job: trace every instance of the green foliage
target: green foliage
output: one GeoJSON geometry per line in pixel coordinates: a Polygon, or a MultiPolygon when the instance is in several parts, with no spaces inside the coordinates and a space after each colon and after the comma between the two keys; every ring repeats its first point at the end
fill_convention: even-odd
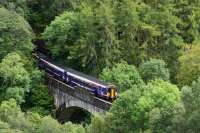
{"type": "Polygon", "coordinates": [[[43,117],[40,122],[40,124],[38,124],[38,128],[37,132],[40,133],[64,133],[62,132],[67,133],[85,133],[85,129],[80,125],[76,125],[71,123],[72,122],[68,122],[62,125],[58,123],[55,119],[53,119],[49,116],[45,116],[47,117],[43,117]]]}
{"type": "Polygon", "coordinates": [[[147,81],[153,80],[159,78],[164,80],[169,81],[169,71],[164,61],[162,60],[154,59],[150,59],[150,60],[145,62],[140,65],[139,70],[140,74],[144,81],[149,82],[147,81]]]}
{"type": "Polygon", "coordinates": [[[0,7],[4,7],[8,9],[9,10],[14,11],[23,16],[27,16],[26,15],[28,9],[27,8],[27,4],[26,6],[27,2],[26,0],[1,0],[0,3],[0,7]]]}
{"type": "Polygon", "coordinates": [[[24,67],[24,63],[21,57],[16,53],[9,53],[2,61],[0,64],[0,71],[1,91],[1,100],[5,98],[7,99],[11,98],[15,98],[16,99],[18,103],[20,103],[24,102],[24,93],[29,91],[30,87],[30,76],[29,74],[24,67]]]}
{"type": "Polygon", "coordinates": [[[35,112],[35,111],[41,114],[41,115],[48,114],[52,111],[53,104],[53,100],[52,95],[51,96],[48,92],[47,86],[46,86],[44,81],[45,77],[44,78],[44,73],[37,69],[35,65],[37,65],[32,62],[33,61],[29,61],[27,65],[26,63],[26,67],[29,73],[31,80],[30,86],[30,90],[25,96],[25,103],[22,104],[23,111],[24,110],[30,110],[35,112]],[[38,111],[35,110],[38,109],[38,111]]]}
{"type": "Polygon", "coordinates": [[[8,100],[10,101],[3,101],[0,106],[0,120],[9,124],[10,128],[14,129],[18,129],[19,130],[24,129],[28,127],[30,123],[27,122],[24,116],[24,113],[22,113],[20,107],[17,105],[15,100],[13,99],[8,100]]]}
{"type": "Polygon", "coordinates": [[[16,86],[14,85],[18,86],[19,85],[25,88],[28,88],[29,86],[30,81],[28,72],[26,71],[24,67],[24,63],[20,55],[14,52],[13,53],[9,53],[2,61],[0,65],[0,71],[3,78],[4,76],[4,80],[8,83],[10,82],[10,84],[16,86]]]}
{"type": "Polygon", "coordinates": [[[0,75],[1,90],[1,94],[0,99],[3,100],[7,99],[12,98],[16,99],[18,103],[24,103],[26,99],[26,107],[23,109],[27,109],[27,107],[38,106],[44,106],[44,109],[50,110],[51,108],[50,106],[52,99],[47,93],[44,86],[38,86],[43,83],[41,72],[35,68],[34,60],[30,57],[34,47],[32,43],[33,35],[32,30],[28,23],[24,20],[25,19],[14,12],[24,5],[25,6],[26,1],[19,0],[17,1],[10,0],[8,1],[1,1],[0,4],[1,8],[0,9],[0,19],[1,17],[0,24],[0,60],[3,60],[0,66],[0,70],[1,76],[0,75]],[[37,95],[42,97],[40,101],[34,102],[39,99],[34,96],[37,92],[35,91],[39,91],[41,95],[37,95]],[[29,94],[29,98],[34,101],[28,101],[26,96],[24,99],[25,94],[27,97],[27,92],[31,92],[29,94]],[[3,8],[6,7],[7,9],[3,8]],[[43,102],[44,103],[38,103],[43,102]]]}
{"type": "Polygon", "coordinates": [[[9,125],[7,123],[0,121],[0,130],[4,130],[9,129],[9,125]]]}
{"type": "Polygon", "coordinates": [[[172,74],[172,80],[177,70],[177,59],[183,51],[185,39],[180,33],[182,29],[177,26],[183,21],[176,13],[175,7],[177,6],[174,0],[165,2],[159,1],[134,1],[130,0],[116,1],[110,1],[104,0],[103,2],[86,0],[81,2],[77,8],[69,8],[67,12],[56,18],[46,29],[43,36],[47,41],[48,48],[55,59],[64,64],[80,70],[87,70],[87,72],[91,72],[97,74],[105,67],[111,67],[113,63],[117,63],[121,60],[125,60],[129,63],[139,66],[142,61],[152,58],[162,58],[168,65],[172,74]]]}
{"type": "Polygon", "coordinates": [[[29,12],[28,20],[30,23],[35,32],[39,34],[44,31],[45,27],[49,24],[50,24],[51,21],[55,19],[55,16],[59,15],[61,13],[66,10],[71,9],[73,6],[74,1],[72,0],[29,0],[27,3],[28,8],[29,12]]]}
{"type": "Polygon", "coordinates": [[[105,81],[109,83],[114,83],[118,87],[118,91],[120,92],[124,92],[125,90],[130,89],[134,87],[134,85],[138,85],[143,84],[143,82],[140,76],[138,71],[137,70],[133,65],[129,65],[125,62],[124,62],[114,65],[111,69],[107,68],[103,69],[102,73],[100,74],[100,78],[105,81]]]}
{"type": "Polygon", "coordinates": [[[167,82],[160,80],[156,80],[154,81],[153,81],[147,85],[147,89],[144,93],[144,96],[140,97],[140,98],[137,104],[136,109],[140,113],[134,113],[140,120],[139,119],[140,122],[144,121],[144,127],[149,128],[149,125],[152,132],[158,133],[171,132],[177,129],[173,129],[174,121],[174,120],[178,114],[182,113],[183,108],[181,104],[180,93],[180,92],[176,85],[173,85],[167,82]],[[145,123],[146,120],[147,123],[145,123]]]}
{"type": "Polygon", "coordinates": [[[24,101],[24,95],[25,91],[24,93],[24,88],[16,87],[11,87],[7,88],[5,95],[5,99],[8,99],[13,98],[19,103],[25,102],[24,101]]]}
{"type": "Polygon", "coordinates": [[[199,63],[200,57],[200,46],[199,45],[193,46],[191,50],[184,52],[186,53],[179,58],[180,63],[180,67],[177,77],[178,84],[181,86],[185,85],[189,85],[200,76],[200,61],[199,63]]]}
{"type": "Polygon", "coordinates": [[[109,131],[107,131],[111,133],[118,132],[123,132],[130,133],[136,130],[136,123],[133,122],[131,118],[134,110],[134,106],[137,102],[139,98],[141,95],[141,90],[144,90],[145,87],[144,86],[140,86],[133,89],[128,90],[121,94],[120,95],[117,99],[113,104],[110,111],[112,114],[109,116],[108,116],[110,120],[105,124],[111,123],[113,124],[109,124],[109,131]]]}
{"type": "Polygon", "coordinates": [[[184,118],[185,118],[184,125],[182,129],[182,131],[189,132],[193,133],[200,130],[200,119],[199,115],[200,111],[200,96],[199,98],[200,92],[200,77],[196,82],[194,81],[191,86],[192,87],[187,86],[183,87],[182,90],[182,99],[185,107],[185,111],[184,118]]]}
{"type": "Polygon", "coordinates": [[[199,32],[200,17],[199,13],[200,11],[200,7],[199,0],[191,1],[193,0],[180,0],[176,1],[173,2],[177,2],[175,4],[174,10],[174,14],[179,17],[182,21],[180,22],[179,23],[177,27],[180,29],[180,33],[186,43],[191,44],[193,44],[195,42],[199,42],[200,30],[199,32]]]}
{"type": "Polygon", "coordinates": [[[20,51],[24,53],[25,55],[30,56],[30,54],[33,49],[33,45],[31,41],[33,38],[33,34],[29,25],[24,19],[24,18],[15,13],[16,12],[6,10],[5,8],[0,8],[0,19],[1,17],[0,24],[0,59],[1,59],[10,52],[16,51],[20,51]]]}
{"type": "Polygon", "coordinates": [[[44,117],[41,121],[41,122],[39,126],[38,132],[41,133],[61,133],[61,128],[59,127],[61,127],[57,121],[48,116],[44,117]]]}
{"type": "Polygon", "coordinates": [[[181,112],[182,107],[180,103],[180,93],[177,87],[176,86],[161,80],[155,80],[157,81],[153,81],[146,86],[141,87],[136,89],[134,89],[138,91],[129,90],[120,95],[120,96],[113,104],[110,111],[112,115],[110,119],[112,124],[110,124],[110,132],[126,132],[126,133],[151,131],[152,132],[158,133],[165,132],[169,132],[173,131],[174,119],[177,114],[180,110],[181,112]]]}
{"type": "Polygon", "coordinates": [[[115,24],[116,29],[116,33],[121,49],[121,57],[129,63],[133,63],[138,66],[139,60],[140,62],[143,57],[139,57],[138,54],[142,54],[139,47],[139,43],[136,41],[136,37],[138,33],[139,27],[141,22],[139,19],[137,8],[137,3],[131,0],[123,0],[121,1],[117,0],[113,0],[114,12],[113,12],[116,25],[115,24]]]}
{"type": "Polygon", "coordinates": [[[0,0],[0,99],[1,103],[0,108],[0,132],[6,132],[13,133],[17,132],[24,133],[61,133],[65,132],[72,133],[136,133],[147,132],[145,133],[190,132],[198,132],[200,125],[200,104],[200,79],[196,80],[200,75],[199,55],[200,51],[199,43],[200,39],[200,5],[199,0],[100,0],[22,0],[0,0]],[[42,73],[36,69],[34,62],[31,58],[31,53],[34,47],[31,41],[34,37],[32,30],[28,23],[24,20],[23,16],[27,18],[40,40],[40,33],[44,31],[42,35],[47,42],[47,46],[51,54],[55,60],[64,65],[95,75],[100,75],[100,78],[108,82],[116,84],[119,88],[120,94],[116,101],[115,100],[109,112],[104,116],[96,115],[86,129],[81,125],[76,125],[69,122],[62,125],[49,116],[43,117],[38,114],[44,115],[49,114],[53,104],[43,80],[42,73]],[[180,99],[180,93],[177,87],[167,82],[170,78],[180,86],[184,86],[182,89],[182,99],[180,99]],[[33,111],[26,113],[22,112],[18,104],[22,104],[23,110],[33,111]],[[135,66],[140,67],[138,72],[135,66]],[[143,79],[147,84],[143,83],[143,79]],[[9,101],[1,101],[6,99],[9,101]]]}
{"type": "Polygon", "coordinates": [[[49,50],[50,50],[54,58],[55,58],[61,62],[68,65],[68,66],[72,65],[79,69],[81,68],[90,72],[96,74],[100,71],[106,66],[112,66],[112,63],[116,61],[118,57],[118,53],[119,51],[115,35],[114,20],[113,21],[112,6],[106,1],[97,3],[96,5],[95,2],[82,3],[79,12],[66,12],[60,16],[55,19],[51,24],[51,25],[47,27],[43,35],[47,41],[49,50]]]}
{"type": "MultiPolygon", "coordinates": [[[[24,102],[24,98],[25,92],[32,91],[36,86],[36,85],[41,83],[41,72],[34,68],[35,66],[31,57],[31,53],[34,47],[33,46],[32,42],[31,42],[34,36],[33,35],[31,28],[28,23],[24,20],[24,18],[20,16],[13,11],[8,11],[8,10],[4,8],[0,8],[0,19],[1,17],[0,24],[0,60],[3,60],[0,67],[1,79],[2,86],[1,87],[2,92],[1,95],[1,100],[5,98],[7,99],[11,98],[15,98],[16,99],[18,103],[20,103],[24,102]],[[3,58],[6,56],[7,56],[4,60],[3,58]]],[[[16,1],[16,3],[20,4],[20,1],[16,1]]]]}
{"type": "Polygon", "coordinates": [[[63,131],[61,132],[72,133],[86,133],[86,130],[81,126],[83,125],[77,125],[70,123],[72,122],[68,122],[64,124],[62,128],[63,131]]]}
{"type": "Polygon", "coordinates": [[[40,121],[40,125],[39,123],[36,131],[36,132],[41,133],[85,133],[85,129],[80,125],[76,125],[69,122],[62,125],[58,123],[55,119],[53,119],[49,116],[45,116],[47,117],[43,117],[40,121]]]}
{"type": "Polygon", "coordinates": [[[53,107],[53,97],[49,94],[47,86],[46,86],[42,84],[38,84],[40,85],[35,85],[26,96],[26,102],[24,106],[33,112],[36,112],[42,115],[49,114],[53,107]]]}
{"type": "Polygon", "coordinates": [[[66,123],[63,125],[59,124],[58,122],[51,117],[50,116],[42,117],[40,116],[36,113],[30,113],[30,112],[26,114],[21,112],[21,110],[14,99],[10,99],[9,101],[3,101],[0,106],[0,131],[11,132],[11,133],[23,131],[23,133],[64,133],[62,132],[71,133],[85,133],[85,129],[80,125],[76,125],[69,122],[70,123],[66,123]]]}
{"type": "Polygon", "coordinates": [[[109,125],[106,125],[105,118],[103,115],[99,115],[97,114],[92,118],[91,123],[87,128],[87,133],[105,133],[106,131],[106,127],[109,125]]]}
{"type": "Polygon", "coordinates": [[[13,52],[11,53],[10,53],[6,56],[5,57],[0,64],[0,81],[1,85],[0,89],[1,93],[0,99],[3,100],[13,98],[20,104],[25,102],[26,99],[26,104],[30,104],[29,105],[28,107],[32,107],[32,105],[37,106],[43,106],[45,109],[50,110],[52,102],[52,98],[49,95],[47,90],[44,85],[37,85],[42,82],[37,80],[41,80],[41,73],[37,72],[39,71],[35,69],[28,63],[32,63],[29,61],[27,61],[27,58],[22,58],[24,55],[13,52]],[[30,96],[28,97],[28,99],[26,95],[30,96]],[[26,93],[30,92],[29,93],[29,94],[26,93]]]}
{"type": "MultiPolygon", "coordinates": [[[[180,32],[182,33],[186,33],[185,29],[181,28],[180,25],[182,23],[182,19],[184,19],[187,14],[184,12],[180,13],[183,17],[180,18],[175,12],[174,10],[178,11],[178,10],[177,6],[182,2],[174,1],[170,1],[164,2],[160,1],[156,1],[152,0],[154,1],[145,1],[145,4],[140,4],[138,8],[140,9],[141,13],[140,14],[145,24],[141,23],[145,29],[143,30],[144,32],[140,31],[138,32],[142,34],[142,39],[138,38],[142,44],[141,44],[139,48],[144,49],[147,53],[148,54],[143,54],[142,50],[139,51],[143,55],[139,55],[138,59],[144,56],[147,56],[147,58],[158,57],[162,57],[167,63],[170,67],[170,71],[172,75],[172,80],[176,73],[177,67],[177,59],[178,57],[181,53],[183,49],[183,41],[187,43],[188,43],[186,40],[184,35],[180,34],[180,32]],[[144,47],[140,47],[143,45],[144,43],[144,47]]],[[[195,32],[198,28],[191,29],[194,28],[189,26],[185,26],[188,27],[190,32],[195,32]]],[[[186,8],[190,7],[190,4],[185,4],[186,8]]],[[[194,24],[197,20],[192,19],[194,24]]],[[[192,13],[187,17],[192,17],[192,13]]],[[[191,25],[190,21],[189,23],[188,21],[187,25],[191,25]]],[[[191,39],[190,43],[194,41],[192,40],[191,39]]],[[[191,37],[189,34],[187,37],[191,37]]],[[[198,35],[195,36],[198,37],[198,35]]]]}
{"type": "Polygon", "coordinates": [[[161,58],[165,60],[173,70],[172,72],[173,74],[176,69],[173,67],[176,66],[176,60],[178,56],[179,56],[183,49],[183,39],[179,34],[179,30],[176,25],[181,21],[178,17],[174,15],[172,11],[173,5],[172,1],[168,1],[166,2],[154,0],[150,1],[143,0],[139,2],[138,1],[124,0],[122,1],[115,1],[116,6],[115,10],[117,10],[115,14],[116,18],[118,38],[123,50],[122,53],[122,58],[123,58],[130,63],[134,63],[137,66],[144,60],[152,58],[161,58]]]}
{"type": "Polygon", "coordinates": [[[7,123],[0,121],[0,132],[3,133],[17,133],[15,132],[20,133],[24,133],[22,131],[18,130],[14,130],[10,129],[10,128],[8,124],[9,123],[7,123]]]}

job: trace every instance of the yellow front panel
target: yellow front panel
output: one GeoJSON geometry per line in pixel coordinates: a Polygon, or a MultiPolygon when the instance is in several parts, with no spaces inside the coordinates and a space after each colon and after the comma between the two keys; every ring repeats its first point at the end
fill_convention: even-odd
{"type": "Polygon", "coordinates": [[[112,87],[111,92],[111,98],[114,98],[114,89],[112,87]]]}

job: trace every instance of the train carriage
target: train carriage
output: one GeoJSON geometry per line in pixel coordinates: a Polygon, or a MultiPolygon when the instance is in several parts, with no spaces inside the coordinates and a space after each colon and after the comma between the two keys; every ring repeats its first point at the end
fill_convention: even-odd
{"type": "Polygon", "coordinates": [[[76,71],[72,69],[66,68],[68,69],[64,69],[52,63],[48,60],[43,57],[45,56],[36,55],[36,56],[39,61],[39,66],[40,68],[45,70],[48,73],[52,75],[56,78],[60,80],[73,87],[77,87],[76,86],[81,88],[86,89],[91,93],[95,95],[100,98],[107,99],[105,100],[113,101],[117,96],[117,91],[116,86],[108,84],[90,76],[84,74],[76,71]]]}

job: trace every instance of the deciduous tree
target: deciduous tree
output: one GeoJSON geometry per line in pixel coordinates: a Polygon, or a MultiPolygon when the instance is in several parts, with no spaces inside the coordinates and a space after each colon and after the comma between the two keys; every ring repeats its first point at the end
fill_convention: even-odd
{"type": "Polygon", "coordinates": [[[4,7],[11,11],[15,11],[16,12],[22,16],[26,16],[28,12],[27,4],[27,0],[1,0],[0,3],[0,7],[4,7]]]}
{"type": "Polygon", "coordinates": [[[0,24],[0,59],[1,59],[6,55],[11,52],[16,51],[20,51],[25,54],[25,55],[30,57],[30,54],[33,49],[32,38],[33,40],[33,34],[31,28],[24,18],[19,15],[13,11],[10,11],[6,9],[1,7],[0,10],[0,19],[1,17],[0,24]]]}
{"type": "Polygon", "coordinates": [[[113,17],[112,10],[112,6],[108,3],[110,2],[106,0],[101,2],[100,1],[96,2],[83,2],[79,12],[66,12],[60,16],[55,19],[46,29],[44,33],[44,37],[47,41],[47,45],[53,56],[57,60],[67,65],[71,65],[81,70],[81,68],[92,73],[97,74],[106,66],[112,66],[113,62],[117,61],[119,49],[117,43],[115,35],[115,30],[113,17]]]}
{"type": "Polygon", "coordinates": [[[200,96],[199,98],[200,92],[200,78],[199,78],[190,85],[192,86],[186,86],[182,88],[182,100],[184,104],[185,109],[185,113],[183,117],[185,118],[184,124],[181,131],[184,132],[196,132],[200,130],[200,115],[199,117],[200,109],[200,96]]]}
{"type": "Polygon", "coordinates": [[[9,99],[10,98],[14,98],[20,103],[24,102],[24,96],[25,92],[29,91],[30,87],[30,82],[31,82],[29,73],[27,71],[25,68],[24,63],[22,59],[19,54],[15,53],[9,53],[2,61],[0,64],[0,70],[1,80],[0,78],[1,84],[1,100],[5,98],[9,99]]]}
{"type": "Polygon", "coordinates": [[[183,55],[179,58],[180,64],[180,68],[177,75],[177,79],[178,83],[180,86],[189,85],[200,76],[200,61],[199,63],[200,57],[200,46],[198,45],[194,46],[193,46],[191,50],[187,51],[185,51],[184,55],[183,55]]]}
{"type": "Polygon", "coordinates": [[[157,78],[163,79],[164,80],[169,81],[170,76],[169,71],[166,64],[163,60],[155,59],[150,59],[150,60],[145,62],[140,65],[139,70],[140,74],[144,81],[149,82],[147,81],[153,80],[157,78]]]}
{"type": "Polygon", "coordinates": [[[119,92],[124,92],[124,91],[129,89],[134,88],[135,85],[139,85],[143,84],[143,80],[141,79],[140,75],[135,66],[127,64],[126,62],[122,62],[115,65],[111,68],[110,69],[108,68],[103,69],[102,73],[100,74],[100,78],[105,81],[111,83],[116,84],[117,87],[119,92]]]}
{"type": "Polygon", "coordinates": [[[182,106],[180,102],[180,94],[179,90],[176,86],[164,81],[160,80],[155,80],[150,83],[146,86],[141,86],[133,91],[132,89],[128,90],[119,96],[119,97],[113,104],[110,111],[112,114],[110,118],[110,128],[109,132],[117,133],[121,133],[125,132],[129,133],[136,132],[153,132],[157,133],[164,132],[171,132],[175,130],[173,129],[174,123],[174,119],[182,110],[182,106]]]}

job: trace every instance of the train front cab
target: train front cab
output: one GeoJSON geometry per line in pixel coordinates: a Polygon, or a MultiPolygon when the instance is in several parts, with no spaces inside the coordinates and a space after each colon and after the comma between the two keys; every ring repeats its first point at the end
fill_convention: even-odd
{"type": "Polygon", "coordinates": [[[116,99],[117,97],[117,90],[116,86],[112,85],[109,85],[108,93],[107,94],[107,98],[108,96],[111,101],[112,101],[116,99]]]}

